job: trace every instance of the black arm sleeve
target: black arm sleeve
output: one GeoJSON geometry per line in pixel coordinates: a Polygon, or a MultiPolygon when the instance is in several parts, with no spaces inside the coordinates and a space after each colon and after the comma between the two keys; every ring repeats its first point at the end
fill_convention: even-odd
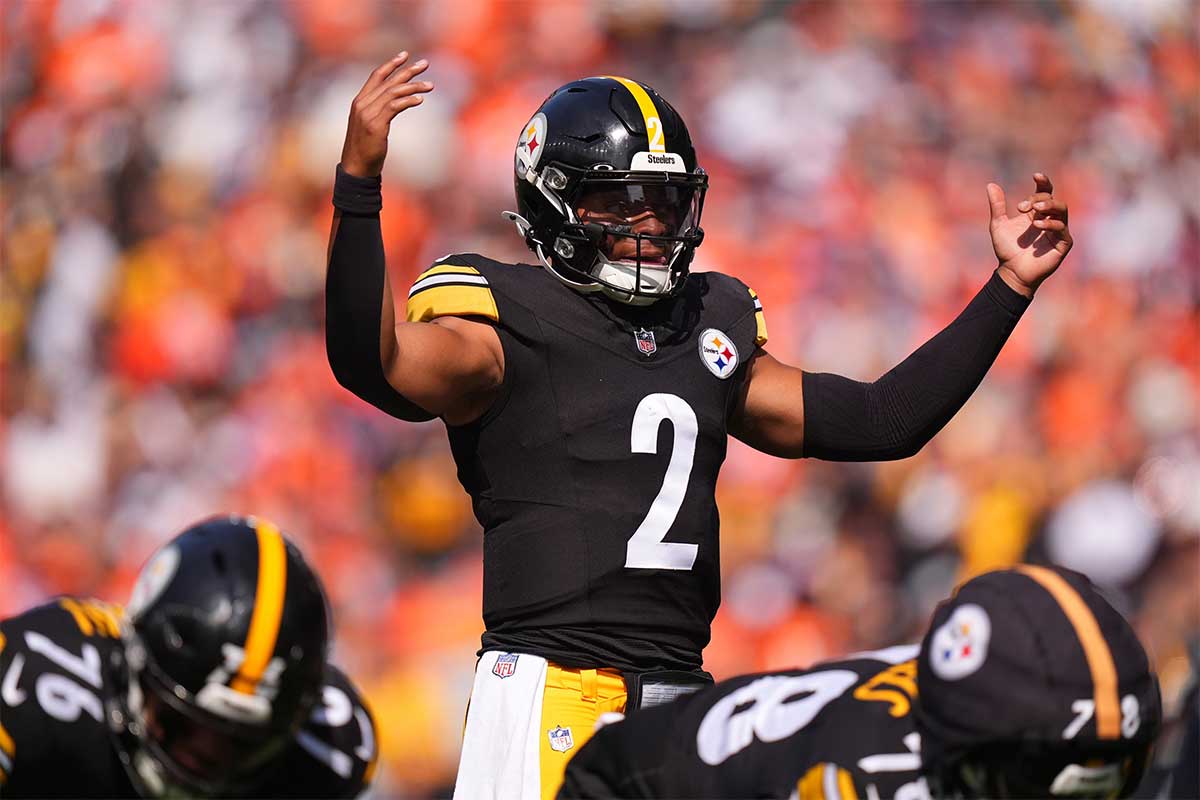
{"type": "Polygon", "coordinates": [[[339,164],[333,203],[341,214],[334,231],[326,282],[326,335],[327,355],[332,371],[340,384],[360,398],[392,416],[409,421],[427,421],[435,417],[396,392],[388,381],[383,367],[380,343],[385,272],[386,268],[379,215],[381,204],[380,178],[356,178],[343,172],[339,164]]]}
{"type": "Polygon", "coordinates": [[[881,378],[870,384],[827,373],[803,373],[804,427],[804,456],[833,461],[878,461],[905,458],[917,453],[958,411],[980,383],[1030,301],[1010,288],[996,273],[953,322],[881,378]]]}

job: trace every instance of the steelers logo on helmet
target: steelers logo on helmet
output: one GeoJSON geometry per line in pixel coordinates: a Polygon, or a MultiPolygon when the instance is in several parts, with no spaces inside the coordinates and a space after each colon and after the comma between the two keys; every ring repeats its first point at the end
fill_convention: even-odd
{"type": "Polygon", "coordinates": [[[702,361],[705,365],[717,378],[726,379],[732,375],[738,366],[739,360],[738,351],[731,337],[716,329],[710,328],[703,331],[698,340],[699,354],[702,361]]]}
{"type": "Polygon", "coordinates": [[[960,606],[950,616],[932,635],[929,651],[930,665],[935,673],[944,680],[953,681],[962,679],[976,672],[983,664],[986,658],[991,632],[991,621],[986,611],[979,605],[971,603],[960,606]]]}
{"type": "Polygon", "coordinates": [[[132,593],[131,599],[126,608],[129,618],[135,620],[159,598],[177,572],[180,561],[179,548],[173,544],[168,544],[157,552],[142,570],[138,577],[132,593]]]}
{"type": "Polygon", "coordinates": [[[547,122],[545,113],[536,113],[523,128],[516,148],[515,161],[515,166],[518,177],[524,178],[529,170],[535,169],[541,157],[547,137],[547,122]]]}

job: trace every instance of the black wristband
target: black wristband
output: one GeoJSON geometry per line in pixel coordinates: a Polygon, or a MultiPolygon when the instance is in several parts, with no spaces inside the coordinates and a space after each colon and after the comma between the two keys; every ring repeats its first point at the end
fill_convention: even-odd
{"type": "Polygon", "coordinates": [[[337,167],[332,202],[333,206],[344,213],[365,216],[377,215],[382,207],[381,177],[377,176],[369,177],[358,177],[346,173],[339,162],[337,167]]]}

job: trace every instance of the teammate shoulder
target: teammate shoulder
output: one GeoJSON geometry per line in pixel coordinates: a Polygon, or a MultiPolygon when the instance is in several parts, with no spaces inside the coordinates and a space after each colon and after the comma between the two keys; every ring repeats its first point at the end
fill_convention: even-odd
{"type": "Polygon", "coordinates": [[[337,667],[327,663],[325,680],[320,696],[309,717],[296,734],[295,745],[286,759],[287,763],[281,772],[287,779],[286,796],[341,797],[354,797],[365,791],[373,779],[378,756],[377,731],[374,720],[361,694],[349,678],[337,667]]]}
{"type": "Polygon", "coordinates": [[[64,596],[28,610],[14,617],[0,621],[0,632],[4,637],[0,642],[0,657],[11,647],[23,647],[22,633],[28,631],[73,641],[80,638],[118,640],[123,612],[120,606],[89,598],[64,596]]]}
{"type": "Polygon", "coordinates": [[[112,689],[109,668],[114,651],[120,646],[121,608],[95,600],[65,596],[0,621],[0,787],[18,796],[35,789],[65,796],[90,791],[108,795],[125,784],[124,774],[111,747],[103,703],[112,689]],[[60,769],[64,756],[72,759],[72,770],[60,769]]]}

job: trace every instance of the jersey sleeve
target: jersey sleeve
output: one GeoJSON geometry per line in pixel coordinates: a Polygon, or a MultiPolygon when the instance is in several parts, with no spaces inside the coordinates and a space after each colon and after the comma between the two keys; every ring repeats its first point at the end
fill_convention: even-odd
{"type": "Polygon", "coordinates": [[[476,267],[467,263],[466,259],[449,256],[421,274],[410,288],[407,301],[406,318],[407,322],[426,322],[441,316],[463,316],[480,317],[499,322],[500,317],[495,298],[487,277],[476,267]]]}
{"type": "Polygon", "coordinates": [[[282,785],[270,787],[270,795],[300,797],[353,798],[365,793],[373,779],[378,757],[378,741],[376,724],[361,694],[345,674],[332,665],[327,665],[327,678],[319,700],[309,718],[297,733],[295,743],[280,774],[282,785]]]}

